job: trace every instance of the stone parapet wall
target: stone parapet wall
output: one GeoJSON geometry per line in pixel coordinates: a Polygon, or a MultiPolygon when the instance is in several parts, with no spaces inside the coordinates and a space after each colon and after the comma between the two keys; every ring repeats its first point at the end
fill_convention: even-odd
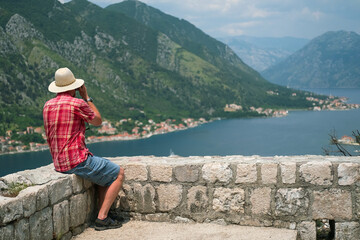
{"type": "MultiPolygon", "coordinates": [[[[316,239],[316,231],[315,220],[322,219],[335,220],[335,239],[360,239],[360,157],[293,156],[289,157],[232,156],[220,157],[147,157],[127,157],[109,158],[114,162],[125,168],[125,182],[117,200],[113,207],[118,213],[138,220],[180,222],[213,222],[221,224],[237,224],[247,226],[267,226],[299,230],[299,239],[316,239]]],[[[68,239],[86,229],[95,209],[95,191],[92,184],[73,175],[67,175],[56,173],[51,165],[34,170],[29,170],[8,175],[0,179],[0,189],[14,182],[32,185],[24,190],[15,198],[0,197],[0,240],[6,239],[68,239]]]]}
{"type": "Polygon", "coordinates": [[[122,192],[115,205],[117,211],[121,214],[127,214],[137,219],[153,221],[192,222],[216,222],[222,224],[235,224],[251,226],[268,226],[294,229],[298,229],[299,239],[316,239],[316,231],[315,220],[326,219],[335,221],[335,239],[360,239],[360,157],[294,156],[292,157],[228,156],[224,157],[128,157],[111,158],[111,160],[125,168],[125,181],[122,192]]]}
{"type": "Polygon", "coordinates": [[[0,240],[27,239],[39,240],[44,239],[71,239],[73,236],[83,232],[88,225],[94,212],[95,192],[93,184],[74,175],[68,175],[57,173],[51,164],[34,170],[28,170],[8,175],[4,177],[0,178],[0,188],[6,188],[13,183],[19,183],[28,185],[30,186],[20,192],[18,196],[13,198],[0,196],[0,240]]]}

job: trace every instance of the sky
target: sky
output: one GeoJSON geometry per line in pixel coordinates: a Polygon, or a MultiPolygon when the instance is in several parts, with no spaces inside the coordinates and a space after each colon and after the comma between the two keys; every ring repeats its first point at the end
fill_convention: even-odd
{"type": "MultiPolygon", "coordinates": [[[[236,36],[243,35],[259,37],[294,37],[312,39],[328,31],[336,31],[340,30],[353,31],[360,34],[360,0],[141,0],[145,3],[175,17],[187,20],[206,33],[215,38],[236,36]]],[[[103,7],[116,3],[121,2],[121,0],[91,0],[89,1],[103,7]]],[[[59,0],[62,2],[67,2],[70,0],[59,0]]]]}

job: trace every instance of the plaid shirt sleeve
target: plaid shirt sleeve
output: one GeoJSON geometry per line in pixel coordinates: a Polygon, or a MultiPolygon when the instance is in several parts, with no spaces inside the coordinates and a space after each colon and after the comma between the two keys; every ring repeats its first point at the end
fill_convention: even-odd
{"type": "Polygon", "coordinates": [[[80,104],[80,105],[75,113],[76,114],[81,118],[88,122],[94,119],[95,118],[95,114],[94,112],[87,103],[83,100],[82,100],[80,104]]]}

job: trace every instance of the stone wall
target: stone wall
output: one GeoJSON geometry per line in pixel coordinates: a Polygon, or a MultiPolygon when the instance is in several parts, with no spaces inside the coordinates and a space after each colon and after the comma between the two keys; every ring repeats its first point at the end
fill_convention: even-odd
{"type": "Polygon", "coordinates": [[[55,172],[52,165],[50,165],[34,170],[28,170],[8,175],[0,179],[0,188],[4,189],[9,187],[13,183],[22,183],[30,186],[20,192],[18,196],[14,198],[0,196],[0,240],[27,239],[41,240],[42,239],[69,239],[73,236],[83,232],[88,225],[94,212],[94,205],[95,193],[93,184],[74,175],[66,175],[55,172]]]}
{"type": "MultiPolygon", "coordinates": [[[[125,180],[123,189],[113,207],[119,214],[140,220],[179,222],[212,222],[220,224],[236,224],[250,226],[267,226],[299,230],[299,239],[316,239],[316,230],[315,221],[321,219],[335,220],[335,239],[360,239],[360,157],[293,156],[293,157],[228,156],[222,157],[129,157],[110,158],[117,164],[125,168],[125,180]]],[[[0,197],[0,239],[68,239],[84,230],[93,213],[95,199],[94,188],[92,184],[73,175],[57,174],[50,165],[39,169],[25,171],[5,176],[0,183],[0,187],[11,182],[22,182],[35,185],[20,192],[19,196],[15,198],[0,197]]]]}
{"type": "Polygon", "coordinates": [[[229,157],[191,157],[187,158],[179,157],[140,157],[112,158],[114,162],[125,168],[125,181],[122,192],[115,206],[119,214],[127,214],[136,219],[153,221],[190,222],[214,222],[222,224],[235,224],[251,226],[269,226],[299,230],[299,239],[316,239],[316,220],[326,219],[335,221],[335,239],[360,239],[360,157],[352,157],[295,156],[291,157],[227,156],[229,157]]]}

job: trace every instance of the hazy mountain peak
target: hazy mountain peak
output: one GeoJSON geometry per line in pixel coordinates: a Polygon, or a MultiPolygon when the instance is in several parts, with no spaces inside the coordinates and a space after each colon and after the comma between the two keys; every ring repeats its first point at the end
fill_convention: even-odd
{"type": "Polygon", "coordinates": [[[262,71],[279,62],[283,60],[290,55],[305,45],[310,40],[299,38],[284,37],[282,38],[260,37],[242,36],[235,36],[233,37],[228,37],[220,38],[220,40],[228,44],[243,61],[250,66],[259,71],[262,71]]]}
{"type": "Polygon", "coordinates": [[[324,87],[360,87],[360,68],[358,64],[360,60],[360,35],[354,32],[342,31],[331,31],[323,34],[315,38],[304,47],[290,56],[282,62],[270,68],[263,72],[263,76],[267,79],[275,83],[292,87],[308,88],[309,87],[319,88],[324,87]]]}

